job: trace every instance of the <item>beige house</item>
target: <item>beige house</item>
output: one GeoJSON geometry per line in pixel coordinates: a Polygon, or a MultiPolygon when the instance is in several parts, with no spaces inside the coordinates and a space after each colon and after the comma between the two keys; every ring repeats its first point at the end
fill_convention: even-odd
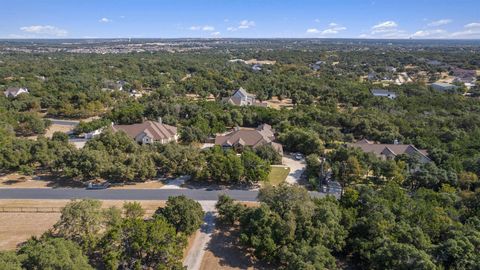
{"type": "Polygon", "coordinates": [[[262,124],[256,128],[235,128],[232,132],[226,133],[228,134],[217,135],[215,139],[215,144],[221,146],[225,148],[231,148],[240,149],[246,146],[249,146],[255,149],[260,146],[267,144],[270,145],[281,154],[283,154],[283,148],[281,144],[273,142],[275,138],[273,130],[270,125],[266,124],[262,124]]]}
{"type": "Polygon", "coordinates": [[[363,151],[368,153],[372,153],[380,158],[385,159],[394,159],[398,155],[404,154],[409,156],[413,156],[417,157],[420,163],[427,163],[431,161],[426,150],[421,149],[417,149],[414,145],[408,144],[379,144],[371,142],[365,139],[349,145],[349,146],[359,148],[363,151]]]}
{"type": "Polygon", "coordinates": [[[143,144],[147,144],[158,143],[165,144],[171,142],[177,142],[178,138],[177,128],[173,126],[167,125],[160,122],[150,121],[146,121],[138,124],[126,125],[112,125],[113,132],[121,131],[125,132],[129,137],[133,139],[137,142],[143,144]]]}

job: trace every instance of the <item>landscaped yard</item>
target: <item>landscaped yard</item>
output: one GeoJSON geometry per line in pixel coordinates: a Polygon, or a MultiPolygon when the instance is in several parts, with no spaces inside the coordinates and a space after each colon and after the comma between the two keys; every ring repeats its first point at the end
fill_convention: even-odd
{"type": "Polygon", "coordinates": [[[284,182],[290,171],[290,169],[289,167],[279,166],[272,166],[271,169],[268,179],[269,183],[275,186],[276,185],[278,185],[284,182]]]}

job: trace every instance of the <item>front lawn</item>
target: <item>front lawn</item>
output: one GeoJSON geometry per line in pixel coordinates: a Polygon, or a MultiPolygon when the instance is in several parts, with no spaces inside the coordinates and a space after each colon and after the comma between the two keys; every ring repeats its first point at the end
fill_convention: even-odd
{"type": "Polygon", "coordinates": [[[284,182],[290,171],[290,168],[288,167],[272,166],[268,177],[268,181],[270,184],[275,186],[280,184],[284,182]]]}

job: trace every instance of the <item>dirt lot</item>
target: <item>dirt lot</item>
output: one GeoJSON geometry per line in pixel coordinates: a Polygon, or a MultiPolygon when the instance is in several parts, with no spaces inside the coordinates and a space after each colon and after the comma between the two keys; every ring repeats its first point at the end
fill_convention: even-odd
{"type": "MultiPolygon", "coordinates": [[[[59,211],[70,200],[0,200],[0,211],[4,208],[9,211],[16,211],[14,212],[0,212],[0,250],[9,250],[14,249],[19,244],[27,240],[32,236],[39,236],[53,226],[60,217],[60,212],[48,213],[23,213],[19,211],[33,211],[37,209],[40,211],[59,211]]],[[[157,208],[165,205],[165,201],[140,201],[140,203],[146,211],[146,216],[151,216],[157,208]]],[[[113,206],[122,207],[124,201],[103,201],[103,207],[106,208],[113,206]]]]}
{"type": "Polygon", "coordinates": [[[272,97],[272,99],[265,101],[268,105],[268,107],[270,107],[276,109],[286,108],[289,109],[293,108],[293,106],[292,99],[285,99],[279,100],[278,97],[272,97]]]}
{"type": "Polygon", "coordinates": [[[242,269],[270,269],[257,263],[242,250],[240,249],[238,241],[238,232],[232,228],[224,226],[219,226],[215,231],[204,255],[200,269],[203,270],[219,270],[242,269]]]}
{"type": "Polygon", "coordinates": [[[45,135],[46,137],[51,138],[52,137],[54,132],[61,132],[65,133],[69,132],[73,130],[73,126],[60,125],[56,124],[52,124],[47,130],[45,135]]]}

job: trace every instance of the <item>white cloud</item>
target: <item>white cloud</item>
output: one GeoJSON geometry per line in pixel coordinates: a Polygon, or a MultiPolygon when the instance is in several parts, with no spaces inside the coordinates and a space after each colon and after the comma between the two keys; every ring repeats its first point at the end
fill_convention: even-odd
{"type": "Polygon", "coordinates": [[[234,26],[227,27],[227,31],[234,32],[232,31],[236,31],[240,29],[247,29],[252,28],[256,26],[256,23],[253,21],[247,20],[243,20],[241,21],[240,21],[238,26],[234,27],[234,26]]]}
{"type": "Polygon", "coordinates": [[[361,37],[378,38],[407,38],[410,36],[405,31],[398,28],[398,24],[394,21],[388,20],[390,21],[387,21],[381,22],[371,27],[371,30],[369,35],[365,34],[361,37]]]}
{"type": "Polygon", "coordinates": [[[416,32],[411,36],[414,38],[443,38],[447,37],[447,31],[446,31],[442,29],[436,29],[432,30],[420,30],[416,32]]]}
{"type": "Polygon", "coordinates": [[[439,19],[441,20],[431,21],[432,22],[428,23],[428,26],[433,26],[433,27],[445,25],[450,23],[453,21],[450,19],[439,19]]]}
{"type": "Polygon", "coordinates": [[[318,19],[314,19],[314,22],[319,23],[320,21],[320,19],[316,18],[318,19]]]}
{"type": "Polygon", "coordinates": [[[385,21],[373,26],[372,29],[373,30],[382,31],[380,30],[390,29],[398,27],[398,24],[394,21],[385,21]]]}
{"type": "Polygon", "coordinates": [[[342,31],[346,30],[347,28],[333,22],[328,25],[329,27],[323,30],[320,30],[316,28],[311,28],[307,29],[306,33],[309,34],[315,34],[328,35],[337,34],[342,31]]]}
{"type": "Polygon", "coordinates": [[[112,20],[105,17],[102,18],[98,21],[101,23],[108,23],[112,22],[112,20]]]}
{"type": "Polygon", "coordinates": [[[206,25],[202,27],[202,31],[210,31],[210,32],[215,30],[216,29],[212,26],[206,25]]]}
{"type": "Polygon", "coordinates": [[[312,34],[316,34],[321,32],[317,29],[315,28],[310,28],[308,29],[307,29],[306,33],[312,34]]]}
{"type": "Polygon", "coordinates": [[[451,36],[451,37],[456,38],[480,38],[480,23],[478,22],[473,22],[465,25],[464,24],[464,28],[465,30],[452,33],[451,36]]]}
{"type": "Polygon", "coordinates": [[[212,32],[211,35],[215,37],[217,37],[221,35],[221,33],[217,31],[218,32],[212,32]]]}
{"type": "Polygon", "coordinates": [[[241,29],[247,29],[255,26],[255,22],[253,21],[246,20],[242,20],[239,25],[238,28],[241,29]]]}
{"type": "Polygon", "coordinates": [[[480,22],[474,22],[464,25],[465,28],[480,28],[480,22]]]}
{"type": "Polygon", "coordinates": [[[33,25],[31,26],[25,26],[20,28],[21,31],[26,32],[32,34],[43,36],[47,36],[62,37],[67,36],[68,32],[67,30],[61,29],[57,27],[49,25],[33,25]]]}
{"type": "Polygon", "coordinates": [[[203,26],[193,26],[189,27],[189,30],[196,31],[200,30],[203,31],[210,32],[215,31],[215,28],[213,26],[205,25],[203,26]]]}

